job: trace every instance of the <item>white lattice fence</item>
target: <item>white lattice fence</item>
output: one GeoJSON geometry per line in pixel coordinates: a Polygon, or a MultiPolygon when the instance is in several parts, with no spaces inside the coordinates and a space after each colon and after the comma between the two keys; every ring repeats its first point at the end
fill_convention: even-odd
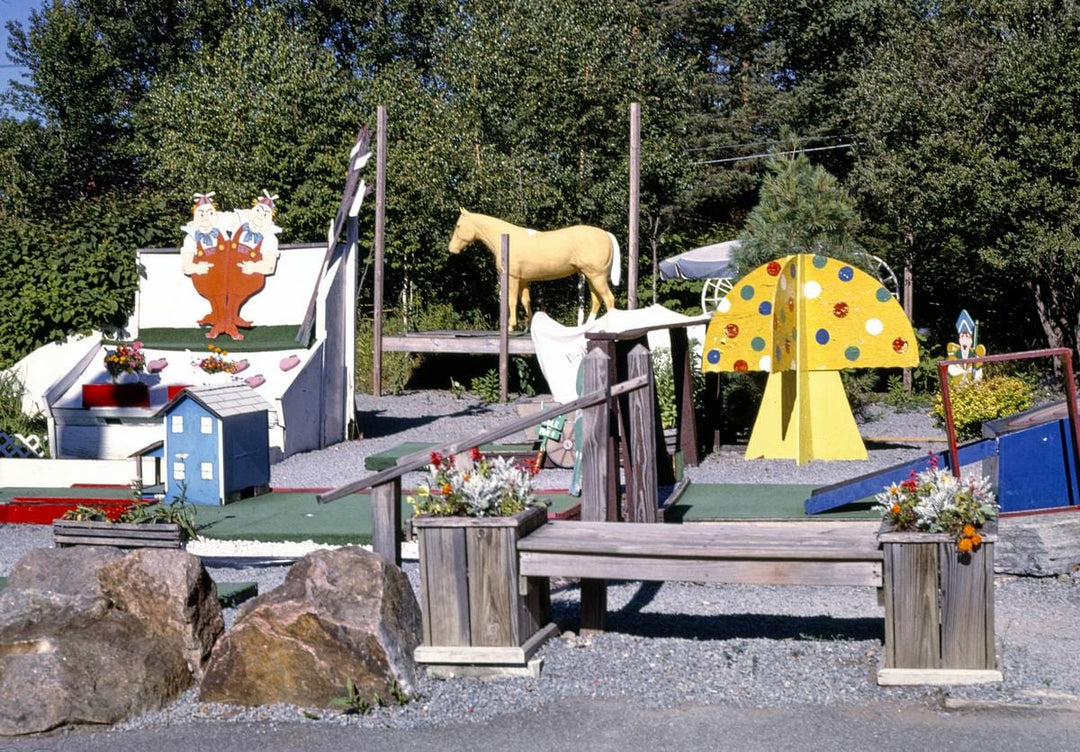
{"type": "Polygon", "coordinates": [[[45,458],[46,452],[42,438],[36,435],[24,436],[20,434],[10,435],[0,430],[0,457],[20,459],[25,458],[45,458]]]}

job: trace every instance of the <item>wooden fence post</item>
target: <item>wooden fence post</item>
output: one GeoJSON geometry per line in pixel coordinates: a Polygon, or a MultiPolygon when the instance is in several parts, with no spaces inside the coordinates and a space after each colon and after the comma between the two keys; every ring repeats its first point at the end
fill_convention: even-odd
{"type": "Polygon", "coordinates": [[[399,501],[401,490],[401,482],[400,477],[371,488],[372,520],[372,543],[373,551],[381,556],[388,562],[401,567],[401,525],[399,501]]]}
{"type": "Polygon", "coordinates": [[[657,522],[658,490],[656,432],[654,397],[655,386],[651,364],[651,357],[647,348],[638,343],[628,354],[628,377],[648,376],[648,388],[638,389],[629,394],[628,425],[630,448],[626,471],[628,493],[627,506],[629,522],[657,522]],[[633,482],[628,481],[632,475],[633,482]]]}
{"type": "Polygon", "coordinates": [[[374,243],[374,274],[373,281],[374,303],[373,340],[373,392],[376,397],[381,396],[383,343],[383,308],[384,266],[386,185],[387,129],[386,107],[380,104],[377,109],[376,184],[376,197],[374,243]]]}
{"type": "MultiPolygon", "coordinates": [[[[582,521],[603,521],[607,520],[608,462],[610,423],[610,401],[605,401],[584,411],[582,458],[582,521]]],[[[581,632],[603,631],[606,612],[606,580],[581,579],[581,632]]],[[[609,388],[608,376],[610,359],[600,348],[588,352],[584,358],[584,372],[583,393],[609,388]]]]}
{"type": "Polygon", "coordinates": [[[686,328],[680,327],[669,330],[673,373],[675,383],[677,416],[676,420],[677,434],[676,450],[681,452],[684,466],[697,466],[700,462],[695,411],[693,399],[693,381],[687,332],[686,328]]]}

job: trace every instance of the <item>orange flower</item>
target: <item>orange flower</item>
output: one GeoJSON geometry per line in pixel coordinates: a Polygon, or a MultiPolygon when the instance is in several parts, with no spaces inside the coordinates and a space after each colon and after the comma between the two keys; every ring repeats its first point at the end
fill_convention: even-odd
{"type": "Polygon", "coordinates": [[[958,542],[958,547],[960,552],[965,553],[972,551],[973,547],[973,542],[971,538],[965,538],[961,538],[958,542]]]}
{"type": "Polygon", "coordinates": [[[965,524],[962,530],[962,535],[969,538],[975,535],[975,527],[970,524],[965,524]]]}
{"type": "Polygon", "coordinates": [[[901,508],[899,504],[893,504],[890,510],[893,515],[899,515],[901,512],[901,508]]]}
{"type": "Polygon", "coordinates": [[[982,543],[982,536],[976,533],[970,537],[970,539],[974,548],[978,548],[982,543]]]}
{"type": "Polygon", "coordinates": [[[448,483],[444,483],[440,489],[441,493],[445,495],[449,495],[452,491],[452,486],[448,483]]]}

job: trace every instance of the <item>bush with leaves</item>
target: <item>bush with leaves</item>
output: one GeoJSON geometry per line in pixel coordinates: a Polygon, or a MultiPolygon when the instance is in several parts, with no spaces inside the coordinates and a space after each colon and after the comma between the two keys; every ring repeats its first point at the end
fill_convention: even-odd
{"type": "MultiPolygon", "coordinates": [[[[1011,376],[994,376],[982,380],[949,388],[957,438],[962,440],[975,438],[981,435],[981,427],[984,422],[1011,415],[1027,409],[1032,405],[1031,387],[1022,379],[1011,376]]],[[[937,425],[944,426],[945,420],[942,396],[938,394],[934,401],[932,413],[937,425]]]]}

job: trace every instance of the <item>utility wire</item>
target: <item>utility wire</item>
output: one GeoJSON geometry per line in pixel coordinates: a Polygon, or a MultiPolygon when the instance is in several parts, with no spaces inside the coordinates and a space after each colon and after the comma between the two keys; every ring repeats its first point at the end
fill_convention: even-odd
{"type": "MultiPolygon", "coordinates": [[[[761,141],[736,144],[723,144],[710,146],[694,147],[689,147],[683,151],[692,152],[722,150],[766,145],[781,143],[779,139],[761,141]]],[[[844,134],[813,136],[799,136],[797,140],[804,141],[811,141],[828,140],[846,138],[857,138],[860,134],[851,133],[853,134],[844,134]]]]}
{"type": "Polygon", "coordinates": [[[745,156],[692,162],[693,165],[707,165],[741,161],[774,156],[787,155],[845,148],[857,145],[853,142],[844,144],[803,149],[780,152],[762,153],[745,156]]]}

